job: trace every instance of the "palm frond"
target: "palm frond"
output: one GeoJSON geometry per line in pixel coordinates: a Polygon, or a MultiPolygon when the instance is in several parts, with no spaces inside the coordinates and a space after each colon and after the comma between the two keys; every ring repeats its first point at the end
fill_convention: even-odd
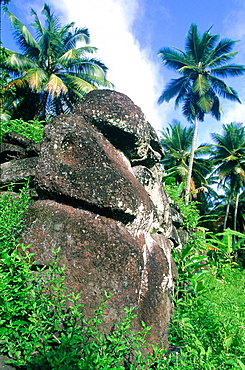
{"type": "Polygon", "coordinates": [[[195,64],[196,65],[199,63],[200,59],[200,45],[201,41],[200,36],[197,29],[197,25],[193,23],[192,23],[190,27],[187,35],[185,49],[188,54],[192,57],[195,64]]]}
{"type": "Polygon", "coordinates": [[[210,58],[210,60],[205,64],[206,68],[210,70],[211,73],[213,71],[211,70],[215,67],[224,65],[226,63],[232,59],[237,55],[237,51],[236,53],[233,53],[223,54],[220,56],[216,58],[210,58]]]}
{"type": "Polygon", "coordinates": [[[98,59],[94,58],[90,58],[86,57],[87,58],[80,58],[79,61],[72,63],[70,67],[68,69],[69,73],[73,73],[77,74],[81,73],[85,74],[86,73],[89,75],[97,75],[102,77],[103,74],[105,78],[105,76],[107,71],[107,67],[98,59]]]}
{"type": "Polygon", "coordinates": [[[5,89],[11,88],[24,89],[22,88],[26,89],[28,86],[28,84],[25,78],[25,76],[23,76],[18,78],[17,78],[9,82],[5,87],[5,89]]]}
{"type": "Polygon", "coordinates": [[[5,11],[7,14],[10,20],[13,31],[14,36],[19,45],[20,49],[25,53],[30,53],[34,56],[38,56],[39,52],[39,48],[37,43],[25,25],[15,16],[6,9],[5,11]]]}
{"type": "Polygon", "coordinates": [[[202,38],[198,32],[197,25],[193,23],[190,27],[187,37],[185,46],[186,54],[193,59],[195,65],[198,65],[201,61],[201,63],[205,63],[206,56],[210,51],[219,37],[218,35],[210,35],[209,30],[203,33],[202,38]]]}
{"type": "MultiPolygon", "coordinates": [[[[78,41],[85,42],[85,44],[89,44],[90,42],[90,36],[89,32],[87,28],[75,28],[74,31],[65,32],[65,33],[62,38],[63,39],[63,43],[64,51],[76,48],[76,45],[78,41]]],[[[71,27],[71,25],[72,24],[68,25],[68,29],[72,28],[71,27]]]]}
{"type": "Polygon", "coordinates": [[[180,122],[173,119],[173,123],[168,125],[170,126],[168,127],[162,131],[161,130],[162,135],[161,142],[165,150],[171,151],[172,154],[176,153],[176,151],[182,153],[187,152],[190,150],[192,141],[193,133],[193,127],[182,127],[180,122]]]}
{"type": "Polygon", "coordinates": [[[195,79],[193,83],[192,90],[194,94],[198,94],[199,96],[203,96],[207,93],[210,88],[210,85],[208,79],[202,74],[198,74],[196,79],[195,79]]]}
{"type": "Polygon", "coordinates": [[[62,80],[61,78],[54,74],[51,74],[47,83],[44,89],[47,92],[54,98],[55,96],[59,96],[61,94],[66,94],[68,90],[67,86],[66,85],[62,80]]]}
{"type": "Polygon", "coordinates": [[[36,92],[39,93],[41,92],[45,83],[48,79],[48,75],[47,74],[43,69],[39,68],[34,68],[36,69],[29,69],[23,76],[27,82],[31,90],[36,92]]]}
{"type": "Polygon", "coordinates": [[[218,120],[220,120],[221,119],[222,107],[220,103],[220,101],[216,95],[215,94],[211,94],[213,95],[213,104],[210,112],[212,116],[218,120]]]}
{"type": "Polygon", "coordinates": [[[200,59],[200,60],[202,63],[202,64],[206,65],[207,61],[207,56],[210,54],[216,43],[219,38],[219,35],[211,35],[210,32],[211,28],[205,32],[204,33],[202,36],[201,40],[202,50],[202,55],[200,59]]]}
{"type": "Polygon", "coordinates": [[[70,89],[80,97],[82,97],[87,93],[97,88],[95,85],[79,77],[70,75],[71,74],[66,74],[63,76],[63,80],[67,87],[70,89]]]}
{"type": "Polygon", "coordinates": [[[86,73],[82,74],[82,73],[76,75],[83,80],[88,82],[97,88],[102,87],[110,89],[114,89],[114,84],[109,81],[102,75],[89,75],[86,73]]]}
{"type": "Polygon", "coordinates": [[[168,102],[174,97],[177,95],[181,95],[182,96],[177,99],[177,101],[180,101],[180,99],[184,99],[185,96],[188,92],[190,85],[188,77],[185,76],[177,79],[172,79],[168,84],[160,97],[159,96],[158,103],[160,104],[164,101],[168,102]]]}
{"type": "Polygon", "coordinates": [[[16,53],[12,53],[6,58],[5,63],[5,67],[10,71],[16,71],[19,73],[20,73],[29,69],[29,68],[33,68],[37,67],[37,62],[32,59],[24,55],[16,53]]]}
{"type": "Polygon", "coordinates": [[[201,155],[206,155],[210,154],[212,147],[213,149],[213,144],[203,143],[202,144],[198,146],[195,150],[195,156],[199,157],[197,156],[201,155]]]}
{"type": "Polygon", "coordinates": [[[46,18],[45,26],[45,30],[54,34],[61,29],[61,26],[58,17],[54,15],[55,14],[51,12],[51,7],[47,4],[45,2],[42,12],[42,14],[44,14],[46,18]]]}
{"type": "Polygon", "coordinates": [[[228,86],[225,82],[211,75],[210,74],[209,78],[212,88],[216,94],[217,93],[220,96],[228,99],[234,101],[241,103],[237,93],[233,88],[228,86]]]}
{"type": "Polygon", "coordinates": [[[224,54],[230,53],[231,51],[234,47],[234,44],[239,40],[234,40],[236,41],[226,38],[223,39],[219,41],[219,42],[211,54],[211,58],[215,58],[214,59],[224,54]]]}
{"type": "Polygon", "coordinates": [[[201,110],[197,103],[199,97],[192,93],[188,93],[186,96],[186,97],[183,102],[183,105],[182,110],[183,114],[187,119],[189,122],[193,123],[196,117],[199,121],[203,121],[204,119],[204,111],[201,110]]]}
{"type": "Polygon", "coordinates": [[[75,48],[77,49],[71,49],[67,51],[63,54],[57,59],[57,63],[59,63],[63,65],[63,66],[67,66],[82,63],[81,57],[83,57],[87,54],[85,53],[95,53],[97,50],[97,48],[89,46],[85,46],[87,47],[75,48]]]}
{"type": "Polygon", "coordinates": [[[31,9],[31,15],[34,15],[34,23],[31,23],[31,27],[32,25],[36,30],[37,34],[37,38],[39,38],[44,34],[45,30],[43,27],[41,22],[35,10],[33,9],[31,9]]]}
{"type": "Polygon", "coordinates": [[[186,55],[177,51],[173,48],[165,47],[158,52],[158,54],[161,58],[164,65],[170,69],[176,70],[176,71],[187,65],[191,65],[191,60],[188,59],[186,55]]]}
{"type": "Polygon", "coordinates": [[[212,69],[211,73],[216,76],[227,77],[240,76],[244,75],[245,71],[245,66],[243,65],[230,64],[230,65],[223,66],[218,68],[212,69]]]}
{"type": "Polygon", "coordinates": [[[213,106],[213,100],[211,95],[209,94],[204,94],[206,95],[202,95],[197,101],[197,104],[200,109],[205,113],[209,113],[211,110],[213,106]]]}

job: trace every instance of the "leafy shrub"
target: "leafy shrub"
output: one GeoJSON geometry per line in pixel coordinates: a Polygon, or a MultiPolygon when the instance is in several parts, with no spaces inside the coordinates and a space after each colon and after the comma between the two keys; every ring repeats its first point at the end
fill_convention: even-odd
{"type": "Polygon", "coordinates": [[[195,202],[190,202],[186,205],[182,196],[182,186],[165,185],[166,191],[180,209],[184,219],[184,225],[191,232],[187,245],[183,246],[181,250],[173,250],[173,256],[178,267],[179,278],[174,299],[175,307],[170,327],[169,339],[172,346],[178,350],[170,355],[169,360],[173,369],[211,370],[216,369],[245,369],[245,315],[244,311],[245,303],[245,271],[238,268],[238,264],[234,264],[231,253],[238,250],[237,249],[244,240],[244,235],[227,229],[224,233],[216,236],[204,229],[198,227],[199,214],[195,209],[195,202]],[[237,243],[233,242],[233,235],[240,238],[237,243]]]}
{"type": "Polygon", "coordinates": [[[43,136],[44,125],[45,121],[31,120],[27,122],[20,118],[21,119],[17,119],[4,122],[1,123],[0,140],[0,144],[2,141],[2,135],[7,132],[14,132],[22,135],[28,138],[33,140],[37,143],[41,141],[43,136]]]}
{"type": "Polygon", "coordinates": [[[16,237],[17,233],[21,227],[23,220],[23,216],[26,211],[28,205],[30,201],[29,191],[28,190],[29,183],[27,180],[26,184],[18,194],[12,192],[14,185],[9,187],[8,191],[0,193],[0,250],[2,250],[4,246],[11,246],[16,237]]]}
{"type": "Polygon", "coordinates": [[[184,222],[184,226],[185,226],[187,230],[194,230],[197,225],[200,218],[199,212],[196,206],[197,202],[192,201],[187,204],[186,203],[184,198],[182,195],[185,184],[181,183],[180,185],[175,185],[173,184],[169,185],[165,184],[164,188],[167,193],[174,202],[175,206],[177,206],[179,209],[183,217],[184,222]]]}

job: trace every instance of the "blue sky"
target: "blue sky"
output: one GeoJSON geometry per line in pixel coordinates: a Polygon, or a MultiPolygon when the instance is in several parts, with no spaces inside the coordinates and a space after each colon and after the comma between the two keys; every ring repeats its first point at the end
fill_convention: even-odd
{"type": "MultiPolygon", "coordinates": [[[[107,78],[116,85],[116,90],[129,96],[142,110],[151,124],[158,132],[174,119],[178,119],[185,125],[189,125],[181,112],[181,108],[175,111],[173,102],[158,105],[157,100],[167,82],[179,76],[163,66],[157,54],[160,49],[165,46],[174,46],[183,50],[187,32],[191,23],[196,23],[201,33],[213,26],[212,33],[235,40],[240,40],[233,49],[239,53],[234,59],[234,63],[245,64],[245,0],[240,0],[51,0],[47,1],[64,24],[74,20],[79,27],[88,27],[91,37],[91,45],[98,48],[97,57],[103,61],[109,69],[107,78]]],[[[230,86],[234,87],[243,103],[242,105],[222,100],[223,114],[220,122],[206,114],[205,122],[201,123],[198,138],[198,143],[211,141],[210,132],[222,132],[222,123],[239,122],[245,121],[245,76],[225,80],[230,86]]],[[[40,13],[44,2],[39,0],[24,1],[16,0],[11,0],[9,10],[16,15],[26,24],[32,23],[29,9],[33,8],[40,13]]],[[[2,40],[5,47],[12,49],[16,49],[6,17],[2,16],[2,40]]]]}

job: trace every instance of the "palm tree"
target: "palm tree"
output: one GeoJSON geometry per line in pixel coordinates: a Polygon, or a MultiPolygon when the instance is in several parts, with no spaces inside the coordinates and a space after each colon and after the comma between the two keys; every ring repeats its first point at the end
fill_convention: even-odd
{"type": "Polygon", "coordinates": [[[218,43],[219,35],[211,35],[209,30],[199,35],[196,23],[191,25],[186,38],[185,52],[173,47],[165,47],[158,53],[166,67],[172,69],[182,76],[176,79],[172,79],[164,90],[158,101],[160,105],[164,101],[168,102],[176,96],[175,103],[176,108],[181,103],[183,103],[183,115],[192,123],[194,123],[194,128],[187,180],[186,193],[186,202],[189,198],[190,186],[194,155],[199,121],[203,121],[205,113],[210,113],[219,121],[221,114],[221,108],[219,96],[235,101],[240,102],[237,92],[233,88],[228,86],[223,80],[217,77],[239,76],[244,74],[245,68],[243,65],[227,64],[237,53],[231,52],[236,41],[228,39],[221,39],[218,43]]]}
{"type": "Polygon", "coordinates": [[[229,181],[224,185],[222,185],[222,194],[219,194],[219,196],[214,203],[214,207],[213,211],[217,216],[215,223],[215,227],[222,231],[227,228],[234,229],[239,232],[244,233],[245,229],[245,192],[240,193],[238,206],[236,211],[236,203],[237,197],[235,193],[231,198],[230,186],[229,181]],[[235,221],[235,214],[237,211],[236,224],[235,221]],[[229,200],[229,207],[227,200],[229,200]],[[234,226],[235,223],[235,227],[234,226]]]}
{"type": "MultiPolygon", "coordinates": [[[[177,184],[179,184],[186,181],[190,156],[190,152],[194,127],[182,127],[180,122],[173,119],[173,123],[163,130],[160,139],[165,152],[165,156],[162,162],[166,171],[166,174],[162,180],[169,181],[166,179],[173,177],[176,179],[177,184]]],[[[213,169],[211,160],[202,157],[210,153],[212,145],[202,144],[195,150],[191,183],[190,189],[192,193],[192,197],[195,198],[200,195],[200,191],[208,192],[209,186],[206,177],[213,169]]]]}
{"type": "MultiPolygon", "coordinates": [[[[161,132],[162,135],[160,139],[165,152],[165,156],[162,162],[168,176],[175,176],[177,183],[186,182],[189,161],[190,159],[190,152],[194,128],[192,127],[182,127],[180,122],[176,120],[172,120],[174,122],[161,132]]],[[[194,151],[194,158],[193,171],[191,181],[191,190],[194,191],[197,187],[201,187],[203,185],[208,183],[205,178],[212,170],[212,165],[210,160],[201,157],[210,153],[212,145],[202,144],[194,151]]]]}
{"type": "Polygon", "coordinates": [[[229,194],[224,222],[224,229],[226,228],[229,210],[232,200],[235,196],[235,201],[234,222],[233,227],[236,231],[237,219],[237,215],[239,203],[239,197],[245,186],[245,129],[241,123],[231,123],[226,125],[223,125],[224,135],[213,133],[212,138],[215,143],[214,149],[211,158],[216,166],[217,166],[213,174],[218,174],[220,180],[219,184],[224,186],[228,183],[229,187],[229,194]]]}
{"type": "Polygon", "coordinates": [[[106,80],[106,67],[100,60],[86,56],[96,52],[96,48],[88,45],[90,41],[89,32],[87,28],[75,28],[75,23],[70,23],[64,26],[61,26],[58,19],[47,4],[45,4],[42,13],[46,18],[44,26],[36,13],[32,8],[31,13],[34,17],[34,22],[32,26],[35,30],[35,36],[34,38],[25,25],[17,18],[7,10],[5,10],[11,22],[16,40],[23,54],[18,53],[5,49],[8,55],[3,67],[15,77],[8,85],[8,87],[14,87],[18,98],[22,107],[28,106],[29,111],[33,105],[34,111],[29,119],[38,117],[41,112],[45,115],[48,113],[54,115],[66,112],[71,112],[73,107],[74,102],[80,98],[86,93],[99,87],[107,87],[112,88],[113,86],[110,82],[106,80]],[[76,47],[77,42],[82,42],[86,45],[80,47],[76,47]]]}

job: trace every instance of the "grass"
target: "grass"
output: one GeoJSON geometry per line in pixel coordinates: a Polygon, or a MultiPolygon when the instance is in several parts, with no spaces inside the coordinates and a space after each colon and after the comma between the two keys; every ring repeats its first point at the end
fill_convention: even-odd
{"type": "Polygon", "coordinates": [[[229,264],[223,267],[222,277],[216,275],[218,271],[214,268],[209,271],[205,276],[205,289],[194,297],[190,295],[184,296],[176,302],[176,309],[170,329],[170,342],[176,346],[183,346],[182,356],[185,358],[182,368],[189,368],[190,364],[195,369],[241,369],[239,362],[245,363],[245,314],[244,310],[245,304],[245,270],[235,269],[229,264]]]}

